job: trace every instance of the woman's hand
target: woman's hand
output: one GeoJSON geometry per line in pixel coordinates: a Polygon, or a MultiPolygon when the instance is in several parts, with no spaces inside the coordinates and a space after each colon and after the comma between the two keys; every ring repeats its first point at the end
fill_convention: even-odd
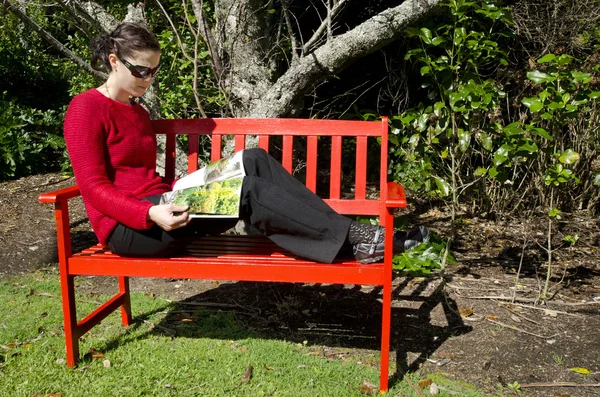
{"type": "Polygon", "coordinates": [[[180,206],[172,204],[163,204],[161,205],[155,205],[151,207],[148,212],[148,219],[152,221],[165,231],[171,231],[187,225],[191,219],[186,211],[190,208],[187,206],[180,206]]]}

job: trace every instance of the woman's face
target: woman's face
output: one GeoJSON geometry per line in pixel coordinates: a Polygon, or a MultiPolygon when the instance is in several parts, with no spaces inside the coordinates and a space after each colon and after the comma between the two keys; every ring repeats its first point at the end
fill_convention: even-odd
{"type": "Polygon", "coordinates": [[[146,77],[135,77],[130,69],[135,69],[137,65],[142,68],[136,68],[143,70],[143,67],[151,69],[150,72],[157,72],[153,69],[159,66],[160,60],[160,52],[149,50],[147,51],[141,51],[136,53],[132,56],[118,58],[115,54],[110,54],[110,59],[113,71],[113,82],[121,95],[140,97],[144,94],[151,84],[153,79],[153,73],[148,73],[146,77]]]}

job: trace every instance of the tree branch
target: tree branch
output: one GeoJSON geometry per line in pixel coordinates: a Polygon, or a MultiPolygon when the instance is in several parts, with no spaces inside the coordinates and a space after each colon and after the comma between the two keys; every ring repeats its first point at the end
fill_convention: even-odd
{"type": "Polygon", "coordinates": [[[206,15],[203,8],[203,0],[191,0],[194,13],[198,21],[199,31],[210,52],[213,65],[213,69],[218,79],[221,80],[223,73],[223,64],[219,54],[217,44],[212,33],[211,28],[208,23],[206,15]]]}
{"type": "Polygon", "coordinates": [[[296,38],[294,32],[290,17],[287,2],[287,0],[281,0],[281,4],[285,21],[286,21],[286,25],[289,32],[292,50],[292,63],[298,58],[297,48],[298,50],[296,38]]]}
{"type": "Polygon", "coordinates": [[[280,117],[288,114],[294,104],[314,86],[328,77],[343,70],[354,61],[379,49],[395,40],[404,29],[438,5],[442,0],[408,0],[400,5],[386,10],[374,16],[355,28],[341,35],[334,38],[311,53],[302,57],[286,71],[250,109],[250,115],[256,117],[280,117]]]}
{"type": "Polygon", "coordinates": [[[72,52],[49,33],[39,26],[17,7],[16,7],[7,0],[2,0],[5,9],[10,12],[40,35],[42,38],[61,53],[81,67],[99,79],[107,79],[107,74],[94,69],[86,62],[72,52]]]}
{"type": "Polygon", "coordinates": [[[302,55],[306,54],[310,51],[313,46],[321,37],[326,30],[330,31],[331,22],[341,10],[343,5],[345,4],[347,0],[339,0],[330,11],[328,8],[328,13],[327,17],[323,20],[321,24],[307,43],[303,45],[302,51],[302,55]]]}

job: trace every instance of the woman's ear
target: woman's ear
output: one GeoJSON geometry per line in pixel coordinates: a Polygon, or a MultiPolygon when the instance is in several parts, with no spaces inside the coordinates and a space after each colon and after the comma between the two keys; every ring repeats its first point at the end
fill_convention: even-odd
{"type": "Polygon", "coordinates": [[[116,71],[117,64],[118,58],[114,53],[110,53],[108,56],[109,62],[111,66],[111,71],[116,71]]]}

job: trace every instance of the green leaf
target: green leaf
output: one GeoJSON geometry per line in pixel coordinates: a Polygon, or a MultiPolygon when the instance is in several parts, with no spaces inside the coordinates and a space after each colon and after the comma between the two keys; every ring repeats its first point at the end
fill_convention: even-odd
{"type": "Polygon", "coordinates": [[[433,37],[432,33],[429,29],[425,28],[421,28],[420,31],[419,37],[427,44],[431,44],[432,38],[433,37]]]}
{"type": "Polygon", "coordinates": [[[572,164],[576,162],[579,158],[579,154],[571,149],[567,149],[560,155],[559,160],[562,164],[572,164]]]}
{"type": "Polygon", "coordinates": [[[557,217],[561,212],[562,211],[556,208],[552,208],[549,212],[548,215],[553,218],[557,217]]]}
{"type": "Polygon", "coordinates": [[[567,104],[565,107],[567,111],[572,112],[576,111],[578,108],[578,106],[570,104],[567,104]]]}
{"type": "Polygon", "coordinates": [[[589,83],[592,79],[591,74],[589,73],[585,73],[577,71],[571,71],[571,74],[573,78],[573,82],[576,83],[585,83],[583,84],[589,83]]]}
{"type": "Polygon", "coordinates": [[[530,71],[532,72],[527,72],[527,76],[529,79],[537,84],[555,81],[555,77],[552,76],[540,71],[530,71]]]}
{"type": "Polygon", "coordinates": [[[538,64],[550,62],[555,60],[556,59],[556,55],[552,54],[547,54],[537,60],[537,62],[538,64]]]}
{"type": "Polygon", "coordinates": [[[600,174],[595,174],[593,180],[593,184],[596,186],[600,186],[600,174]]]}
{"type": "Polygon", "coordinates": [[[596,99],[600,97],[600,91],[593,91],[588,94],[588,97],[591,99],[596,99]]]}
{"type": "Polygon", "coordinates": [[[499,174],[498,170],[494,167],[490,169],[488,174],[489,174],[490,177],[494,178],[499,174]]]}
{"type": "Polygon", "coordinates": [[[432,40],[431,44],[435,46],[438,46],[446,41],[443,37],[439,36],[437,36],[432,40]]]}
{"type": "Polygon", "coordinates": [[[565,54],[563,54],[559,56],[556,63],[560,66],[564,66],[572,63],[573,59],[573,57],[569,55],[565,54]]]}
{"type": "Polygon", "coordinates": [[[480,133],[476,135],[481,145],[485,150],[490,151],[493,149],[493,142],[491,137],[486,133],[480,133]]]}
{"type": "Polygon", "coordinates": [[[451,186],[445,181],[441,178],[435,178],[435,182],[439,192],[444,197],[449,195],[451,191],[451,186]]]}
{"type": "Polygon", "coordinates": [[[486,174],[488,169],[480,167],[476,169],[474,173],[475,176],[481,176],[486,174]]]}
{"type": "Polygon", "coordinates": [[[523,98],[522,103],[527,107],[534,113],[538,112],[543,108],[543,104],[538,98],[534,97],[532,98],[523,98]]]}
{"type": "Polygon", "coordinates": [[[461,151],[464,152],[468,149],[470,145],[471,135],[469,132],[462,129],[458,129],[459,146],[461,151]]]}
{"type": "Polygon", "coordinates": [[[538,150],[538,146],[534,143],[529,143],[529,142],[519,146],[518,150],[521,151],[525,151],[531,154],[532,153],[536,153],[538,150]]]}
{"type": "Polygon", "coordinates": [[[548,109],[554,110],[559,109],[560,109],[564,108],[565,104],[563,102],[559,102],[553,101],[548,105],[548,109]]]}
{"type": "Polygon", "coordinates": [[[444,102],[436,102],[434,105],[434,113],[437,117],[441,117],[441,111],[445,106],[444,102]]]}
{"type": "Polygon", "coordinates": [[[421,77],[422,76],[429,74],[430,70],[430,67],[428,66],[423,66],[420,70],[421,77]]]}
{"type": "Polygon", "coordinates": [[[454,44],[455,46],[459,46],[466,36],[466,30],[464,27],[460,27],[462,28],[455,29],[454,36],[454,44]]]}

